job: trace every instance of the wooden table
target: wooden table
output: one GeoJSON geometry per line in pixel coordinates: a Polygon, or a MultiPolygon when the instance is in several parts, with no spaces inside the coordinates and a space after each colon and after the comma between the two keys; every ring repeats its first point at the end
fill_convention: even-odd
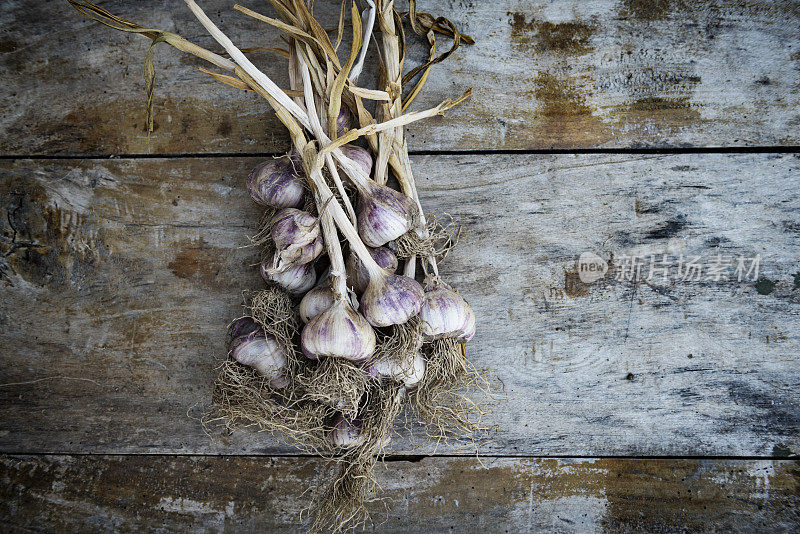
{"type": "MultiPolygon", "coordinates": [[[[800,363],[800,7],[796,1],[426,1],[419,8],[449,17],[478,42],[436,67],[416,106],[423,109],[474,86],[474,97],[446,115],[409,128],[409,142],[425,209],[453,214],[463,226],[462,237],[442,268],[473,305],[480,322],[469,353],[477,365],[496,369],[511,397],[488,417],[499,428],[479,453],[396,440],[378,473],[390,509],[375,508],[379,532],[662,531],[797,531],[800,526],[800,363]],[[575,259],[590,251],[611,264],[605,277],[592,283],[581,280],[575,259]],[[701,279],[677,275],[678,260],[700,257],[701,279]],[[650,275],[648,260],[666,255],[671,268],[666,280],[650,275]],[[624,276],[631,257],[645,258],[641,277],[624,276]],[[759,272],[735,272],[738,258],[757,259],[759,272]],[[715,277],[711,266],[720,256],[729,268],[715,277]]],[[[304,531],[302,488],[322,475],[322,461],[299,455],[268,435],[245,431],[209,438],[196,420],[208,405],[215,364],[223,357],[225,324],[240,311],[241,291],[259,287],[255,250],[244,247],[260,215],[242,184],[253,164],[288,148],[286,135],[262,100],[220,85],[163,44],[156,49],[155,133],[146,136],[142,63],[148,42],[85,21],[63,2],[6,2],[0,14],[0,383],[0,525],[11,531],[304,531]]],[[[148,26],[169,29],[210,48],[213,44],[179,1],[103,2],[110,11],[148,26]]],[[[277,32],[230,11],[230,2],[207,0],[202,5],[242,46],[279,44],[277,32]]],[[[262,53],[254,58],[283,84],[283,62],[262,53]]],[[[316,9],[331,18],[339,3],[325,0],[316,9]]],[[[414,64],[427,53],[418,42],[408,48],[414,64]]]]}

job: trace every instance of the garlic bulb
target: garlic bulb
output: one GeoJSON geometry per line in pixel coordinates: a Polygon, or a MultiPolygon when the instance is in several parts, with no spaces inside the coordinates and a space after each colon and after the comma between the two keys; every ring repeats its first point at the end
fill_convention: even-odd
{"type": "Polygon", "coordinates": [[[360,192],[357,208],[357,222],[358,232],[366,246],[373,247],[379,247],[405,234],[413,225],[418,215],[416,204],[409,198],[401,193],[390,188],[371,181],[365,183],[365,187],[360,192]]]}
{"type": "Polygon", "coordinates": [[[417,353],[412,357],[407,358],[403,361],[398,362],[394,360],[387,358],[378,361],[369,366],[367,371],[372,377],[386,376],[396,381],[403,382],[406,388],[414,388],[422,379],[424,375],[426,367],[426,362],[421,354],[417,353]]]}
{"type": "Polygon", "coordinates": [[[355,145],[350,144],[346,144],[339,148],[344,155],[354,161],[360,166],[367,176],[371,174],[373,159],[369,151],[355,145]]]}
{"type": "Polygon", "coordinates": [[[277,208],[300,207],[304,204],[305,188],[305,180],[299,158],[295,156],[290,156],[267,161],[260,164],[251,171],[246,182],[248,191],[255,202],[261,205],[270,206],[277,208]]]}
{"type": "Polygon", "coordinates": [[[268,263],[264,262],[261,265],[261,274],[263,279],[268,282],[272,282],[278,285],[291,294],[300,294],[304,293],[314,285],[316,278],[316,274],[313,263],[308,263],[292,266],[282,271],[272,266],[278,261],[274,259],[268,263]]]}
{"type": "MultiPolygon", "coordinates": [[[[369,273],[363,264],[355,254],[351,253],[347,259],[346,268],[348,285],[354,289],[356,293],[362,294],[365,291],[369,281],[369,273]]],[[[394,253],[385,247],[379,247],[377,248],[368,248],[369,253],[379,266],[387,272],[391,274],[395,272],[398,266],[398,260],[394,253]]]]}
{"type": "Polygon", "coordinates": [[[287,360],[277,341],[261,332],[256,332],[235,339],[232,344],[231,355],[238,362],[253,368],[261,375],[271,380],[276,380],[282,376],[282,371],[286,366],[287,360]]]}
{"type": "Polygon", "coordinates": [[[410,318],[418,314],[421,308],[424,295],[421,285],[413,279],[404,276],[382,273],[378,271],[379,275],[371,274],[369,283],[360,300],[362,312],[371,325],[381,327],[404,323],[410,318]]]}
{"type": "MultiPolygon", "coordinates": [[[[349,448],[358,446],[364,444],[364,437],[361,431],[362,423],[361,419],[349,419],[340,415],[335,421],[333,429],[330,434],[330,439],[334,446],[345,448],[349,448]]],[[[387,446],[391,441],[391,429],[380,439],[380,442],[375,444],[380,448],[387,446]]]]}
{"type": "Polygon", "coordinates": [[[343,299],[339,299],[331,307],[312,318],[304,327],[301,334],[301,348],[306,357],[313,359],[326,356],[343,358],[354,361],[362,361],[367,359],[373,354],[376,344],[376,336],[370,324],[343,299]]]}
{"type": "Polygon", "coordinates": [[[330,285],[329,280],[326,280],[309,291],[302,299],[299,306],[299,314],[302,321],[306,323],[320,313],[330,308],[334,302],[334,295],[330,285]]]}
{"type": "Polygon", "coordinates": [[[423,303],[419,316],[422,322],[422,332],[426,337],[435,339],[440,338],[456,338],[467,342],[475,335],[475,315],[468,303],[457,293],[442,282],[426,286],[423,303]]]}
{"type": "Polygon", "coordinates": [[[317,218],[307,212],[293,208],[285,208],[277,212],[270,221],[272,237],[276,247],[273,267],[279,270],[284,270],[292,266],[307,263],[313,260],[321,254],[323,249],[323,242],[317,218]]]}

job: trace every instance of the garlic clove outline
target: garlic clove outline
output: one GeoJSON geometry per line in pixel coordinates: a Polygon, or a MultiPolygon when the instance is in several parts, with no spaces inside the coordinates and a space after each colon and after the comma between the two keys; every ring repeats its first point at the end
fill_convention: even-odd
{"type": "Polygon", "coordinates": [[[316,272],[312,262],[291,266],[283,270],[278,269],[272,266],[277,263],[277,259],[263,261],[260,268],[261,276],[265,281],[274,283],[278,285],[288,293],[296,295],[305,293],[313,286],[316,280],[316,272]]]}
{"type": "Polygon", "coordinates": [[[279,270],[284,270],[291,266],[310,262],[317,258],[323,251],[324,245],[317,218],[307,212],[293,208],[284,208],[277,212],[270,221],[271,235],[276,247],[275,262],[272,266],[279,270]]]}
{"type": "MultiPolygon", "coordinates": [[[[346,269],[348,285],[354,289],[356,293],[362,294],[367,288],[369,280],[369,274],[366,268],[356,255],[351,252],[348,256],[346,264],[346,269]]],[[[387,273],[392,274],[396,271],[399,263],[395,254],[386,247],[380,247],[374,248],[366,247],[372,257],[380,267],[384,269],[387,273]]]]}
{"type": "Polygon", "coordinates": [[[256,166],[249,174],[246,181],[247,188],[252,198],[257,204],[279,208],[297,208],[303,206],[305,199],[305,179],[300,161],[298,156],[286,156],[263,162],[256,166]]]}
{"type": "Polygon", "coordinates": [[[373,182],[366,183],[367,189],[360,194],[356,210],[358,232],[365,245],[375,248],[379,247],[403,235],[411,229],[418,217],[418,208],[412,200],[400,192],[373,182]]]}
{"type": "Polygon", "coordinates": [[[461,341],[469,341],[474,336],[476,326],[475,315],[470,305],[457,293],[443,283],[426,286],[423,304],[419,314],[422,324],[422,334],[430,339],[449,338],[455,338],[461,341]]]}
{"type": "Polygon", "coordinates": [[[362,312],[369,323],[376,327],[383,327],[407,322],[412,317],[418,314],[422,306],[424,295],[423,287],[413,279],[401,275],[387,274],[381,279],[371,279],[360,300],[362,312]]]}
{"type": "Polygon", "coordinates": [[[301,347],[304,355],[311,359],[317,359],[321,357],[337,357],[359,362],[368,359],[374,352],[376,344],[375,332],[365,318],[359,313],[344,299],[339,299],[331,307],[312,318],[304,327],[301,334],[301,347]]]}

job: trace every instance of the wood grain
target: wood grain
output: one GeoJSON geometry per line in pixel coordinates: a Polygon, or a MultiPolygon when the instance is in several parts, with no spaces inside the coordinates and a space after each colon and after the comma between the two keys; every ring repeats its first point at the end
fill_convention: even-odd
{"type": "MultiPolygon", "coordinates": [[[[476,39],[477,45],[463,49],[435,69],[416,106],[421,110],[474,86],[475,96],[443,117],[410,127],[411,150],[469,150],[607,147],[767,146],[800,144],[800,10],[796,2],[764,0],[708,0],[684,2],[618,0],[545,2],[510,0],[487,2],[426,0],[419,2],[420,9],[448,17],[476,39]]],[[[6,1],[0,19],[4,30],[0,46],[0,154],[273,153],[287,149],[287,137],[272,112],[254,95],[230,89],[197,70],[198,61],[180,61],[179,53],[161,44],[156,51],[156,130],[147,144],[142,66],[148,40],[117,32],[82,18],[64,2],[6,1]]],[[[207,47],[218,49],[182,5],[162,0],[145,0],[133,3],[116,0],[102,3],[110,11],[149,26],[167,29],[207,47]]],[[[209,0],[202,5],[240,46],[279,46],[278,32],[230,10],[230,2],[209,0]]],[[[286,84],[283,60],[261,52],[253,59],[281,84],[286,84]]],[[[409,66],[420,63],[427,52],[409,30],[409,66]]],[[[316,2],[320,17],[334,27],[339,2],[316,2]]],[[[375,79],[369,69],[361,80],[375,79]]]]}
{"type": "MultiPolygon", "coordinates": [[[[800,329],[800,219],[800,159],[795,155],[746,154],[638,155],[418,156],[413,159],[426,209],[452,213],[463,226],[462,238],[443,266],[444,274],[474,306],[480,326],[468,352],[477,365],[496,369],[511,398],[489,417],[501,430],[481,449],[485,454],[590,456],[605,455],[729,455],[786,456],[800,452],[798,336],[800,329]],[[718,257],[761,256],[759,279],[680,281],[673,270],[669,280],[617,281],[625,254],[701,256],[705,266],[718,257]],[[611,271],[600,281],[585,285],[575,273],[576,257],[589,250],[611,262],[611,271]]],[[[261,454],[293,452],[266,435],[243,431],[211,441],[195,419],[207,404],[217,359],[224,355],[224,325],[239,313],[242,291],[259,287],[255,250],[243,247],[259,216],[241,184],[254,158],[180,158],[100,160],[8,160],[0,162],[1,301],[0,306],[0,451],[37,453],[186,453],[261,454]]],[[[399,438],[393,452],[415,452],[410,440],[399,438]]],[[[461,449],[439,447],[438,452],[461,453],[461,449]]]]}
{"type": "MultiPolygon", "coordinates": [[[[417,462],[388,462],[377,469],[386,502],[371,506],[376,527],[366,529],[385,533],[495,532],[675,532],[715,530],[729,532],[792,532],[800,528],[800,464],[796,461],[652,460],[486,459],[483,466],[470,458],[427,458],[417,462]]],[[[113,530],[119,532],[305,532],[309,516],[299,514],[310,501],[310,495],[299,496],[305,483],[323,481],[326,473],[319,460],[310,458],[145,456],[0,456],[0,513],[6,529],[82,532],[113,530]]]]}

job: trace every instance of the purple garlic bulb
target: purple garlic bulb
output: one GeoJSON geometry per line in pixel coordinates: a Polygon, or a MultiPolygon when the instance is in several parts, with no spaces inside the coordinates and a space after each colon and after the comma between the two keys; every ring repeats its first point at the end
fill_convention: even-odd
{"type": "Polygon", "coordinates": [[[246,181],[248,191],[255,202],[261,205],[277,208],[295,208],[303,206],[305,193],[305,179],[299,157],[295,156],[286,156],[281,158],[266,161],[256,166],[250,173],[246,181]]]}
{"type": "Polygon", "coordinates": [[[421,354],[417,353],[398,362],[392,359],[386,358],[375,362],[369,366],[366,372],[375,378],[384,376],[396,381],[403,383],[406,388],[411,389],[415,387],[422,379],[424,375],[426,367],[426,362],[421,354]]]}
{"type": "Polygon", "coordinates": [[[329,308],[310,319],[303,329],[301,335],[301,347],[304,355],[311,359],[317,359],[321,357],[335,357],[347,359],[353,361],[363,361],[372,356],[376,345],[376,336],[369,323],[343,299],[337,301],[329,308]]]}
{"type": "Polygon", "coordinates": [[[366,149],[350,144],[346,144],[340,147],[340,149],[345,156],[357,163],[367,176],[370,176],[372,171],[373,159],[370,153],[366,149]]]}
{"type": "MultiPolygon", "coordinates": [[[[353,288],[355,292],[361,294],[366,290],[369,280],[369,273],[363,264],[355,254],[351,253],[348,257],[346,263],[346,269],[348,285],[353,288]]],[[[397,270],[398,264],[398,260],[394,253],[385,247],[371,248],[368,247],[368,251],[377,264],[389,274],[393,274],[397,270]]]]}
{"type": "Polygon", "coordinates": [[[341,136],[352,128],[353,118],[351,112],[345,106],[341,106],[336,122],[337,130],[337,137],[341,136]]]}
{"type": "Polygon", "coordinates": [[[240,363],[253,368],[261,375],[273,382],[275,387],[284,387],[288,383],[283,383],[284,373],[287,362],[285,354],[275,339],[264,334],[263,331],[258,330],[238,337],[231,342],[231,356],[240,363]]]}
{"type": "MultiPolygon", "coordinates": [[[[361,430],[363,423],[360,419],[350,419],[340,415],[334,422],[334,427],[330,434],[330,439],[334,446],[345,448],[349,448],[358,446],[364,443],[364,438],[361,430]]],[[[391,441],[391,431],[388,431],[380,440],[376,445],[380,448],[387,446],[391,441]]]]}
{"type": "Polygon", "coordinates": [[[383,279],[371,279],[360,301],[361,305],[361,310],[369,323],[376,327],[383,327],[398,324],[402,324],[412,317],[418,314],[421,308],[424,295],[422,287],[419,283],[408,277],[388,273],[383,279]]]}
{"type": "Polygon", "coordinates": [[[439,283],[430,285],[426,285],[423,303],[419,316],[422,322],[422,331],[425,336],[432,339],[445,338],[455,338],[462,341],[468,341],[474,336],[476,326],[475,315],[469,304],[457,293],[443,283],[439,283]]]}
{"type": "Polygon", "coordinates": [[[418,211],[414,202],[402,193],[373,182],[368,182],[368,191],[360,194],[357,206],[357,221],[358,231],[365,245],[375,248],[382,246],[406,233],[414,224],[418,217],[418,211]]]}
{"type": "Polygon", "coordinates": [[[322,253],[324,246],[317,218],[307,212],[293,208],[284,208],[277,212],[271,220],[271,234],[276,247],[273,267],[279,270],[284,270],[292,266],[311,262],[322,253]]]}

